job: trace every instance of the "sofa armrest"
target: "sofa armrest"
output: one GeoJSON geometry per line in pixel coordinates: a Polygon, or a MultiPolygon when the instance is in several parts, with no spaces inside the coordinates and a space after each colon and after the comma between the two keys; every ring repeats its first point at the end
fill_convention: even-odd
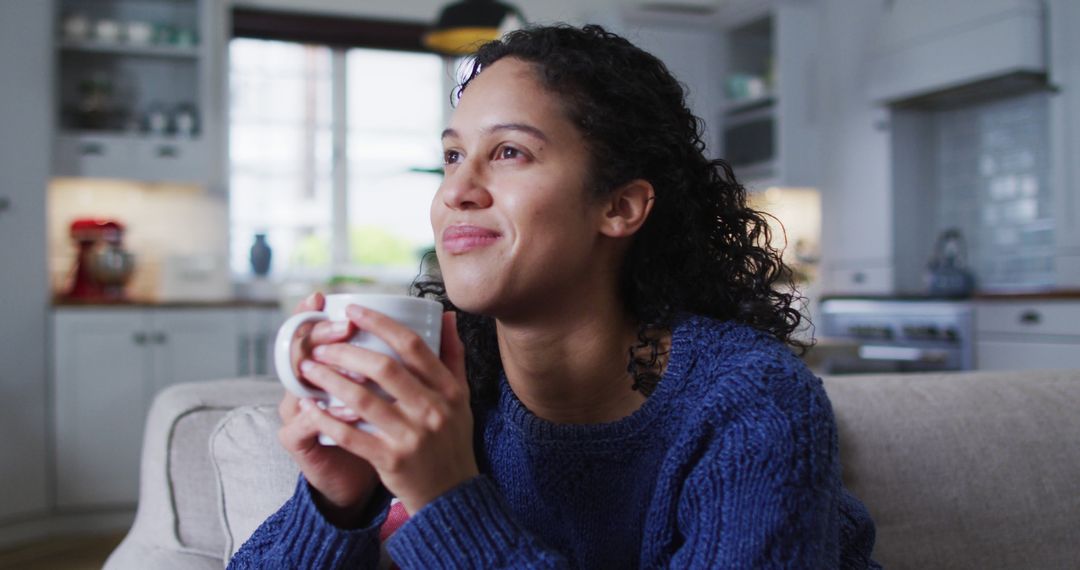
{"type": "Polygon", "coordinates": [[[246,378],[184,383],[170,387],[156,395],[147,419],[141,459],[139,500],[135,520],[127,536],[105,564],[106,569],[146,568],[146,556],[153,554],[156,567],[170,567],[166,560],[175,553],[177,567],[191,567],[194,560],[205,558],[219,568],[225,551],[225,537],[220,521],[214,470],[210,459],[209,440],[214,427],[230,410],[243,405],[275,404],[283,395],[282,386],[271,378],[257,379],[246,378]]]}

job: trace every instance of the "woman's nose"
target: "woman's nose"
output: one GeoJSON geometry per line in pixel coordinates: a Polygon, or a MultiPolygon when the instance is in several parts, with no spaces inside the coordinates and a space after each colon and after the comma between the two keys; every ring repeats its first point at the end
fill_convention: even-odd
{"type": "Polygon", "coordinates": [[[469,161],[465,161],[456,168],[446,174],[440,188],[443,202],[449,208],[457,210],[480,209],[489,207],[492,202],[492,197],[487,187],[486,177],[469,161]]]}

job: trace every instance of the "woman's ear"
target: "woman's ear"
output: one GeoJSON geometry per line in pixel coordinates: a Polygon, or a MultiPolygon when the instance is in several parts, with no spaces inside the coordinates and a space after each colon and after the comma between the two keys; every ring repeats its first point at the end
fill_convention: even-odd
{"type": "Polygon", "coordinates": [[[600,229],[601,233],[610,237],[628,237],[637,232],[646,220],[653,206],[655,199],[655,192],[652,184],[643,179],[635,179],[614,190],[605,201],[606,206],[603,211],[600,229]]]}

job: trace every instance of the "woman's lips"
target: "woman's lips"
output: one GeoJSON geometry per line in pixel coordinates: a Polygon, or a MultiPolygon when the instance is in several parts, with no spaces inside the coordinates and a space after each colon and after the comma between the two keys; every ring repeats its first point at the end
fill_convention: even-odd
{"type": "Polygon", "coordinates": [[[500,237],[499,233],[489,229],[470,225],[460,225],[447,228],[444,232],[442,238],[442,244],[445,251],[451,254],[460,254],[489,245],[500,237]]]}

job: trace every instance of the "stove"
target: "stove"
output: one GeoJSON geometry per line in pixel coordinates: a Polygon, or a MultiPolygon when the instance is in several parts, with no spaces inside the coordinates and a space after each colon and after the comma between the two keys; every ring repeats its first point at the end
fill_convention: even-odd
{"type": "Polygon", "coordinates": [[[826,297],[820,303],[817,327],[823,344],[848,345],[853,350],[837,351],[823,362],[822,371],[827,374],[969,370],[974,368],[974,333],[973,306],[970,301],[918,297],[900,298],[826,297]]]}

